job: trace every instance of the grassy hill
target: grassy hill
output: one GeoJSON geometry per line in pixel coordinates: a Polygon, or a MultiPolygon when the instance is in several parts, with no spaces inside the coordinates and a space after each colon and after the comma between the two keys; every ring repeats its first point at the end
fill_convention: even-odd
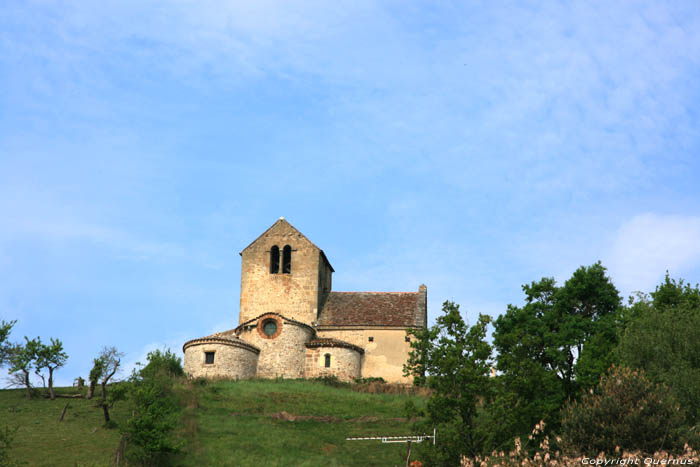
{"type": "MultiPolygon", "coordinates": [[[[201,386],[187,383],[177,388],[184,408],[178,435],[185,447],[175,460],[175,465],[190,466],[343,466],[347,465],[378,466],[404,465],[406,444],[383,444],[378,441],[345,441],[345,437],[412,434],[411,425],[405,418],[404,403],[411,398],[418,407],[425,404],[423,397],[393,394],[373,394],[358,392],[346,387],[331,387],[320,382],[279,380],[254,380],[234,382],[213,382],[201,386]]],[[[118,428],[104,428],[101,409],[95,407],[95,402],[82,399],[44,399],[26,400],[22,390],[0,390],[0,425],[19,426],[11,453],[16,458],[34,465],[85,466],[108,465],[119,443],[119,425],[124,423],[130,413],[129,404],[124,402],[115,406],[112,416],[118,428]],[[58,420],[67,401],[70,405],[63,422],[58,420]]]]}

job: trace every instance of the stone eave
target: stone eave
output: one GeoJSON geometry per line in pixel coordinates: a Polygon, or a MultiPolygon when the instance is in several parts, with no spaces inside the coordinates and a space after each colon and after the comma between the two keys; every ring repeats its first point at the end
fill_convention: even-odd
{"type": "Polygon", "coordinates": [[[255,346],[244,341],[238,338],[233,338],[213,337],[207,336],[209,337],[204,337],[190,340],[185,343],[182,348],[183,352],[189,347],[207,344],[218,344],[241,348],[260,354],[260,349],[255,346]]]}
{"type": "Polygon", "coordinates": [[[364,354],[364,349],[356,345],[347,342],[332,338],[318,338],[304,344],[308,348],[345,348],[356,351],[361,354],[364,354]]]}

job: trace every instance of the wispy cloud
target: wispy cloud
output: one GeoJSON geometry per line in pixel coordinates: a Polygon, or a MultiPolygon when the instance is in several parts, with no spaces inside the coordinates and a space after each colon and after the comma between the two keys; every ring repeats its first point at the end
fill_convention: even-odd
{"type": "Polygon", "coordinates": [[[648,292],[661,282],[666,269],[675,277],[682,276],[683,272],[700,266],[700,217],[693,216],[669,215],[646,213],[635,216],[627,221],[619,228],[610,254],[609,267],[612,277],[616,279],[622,289],[628,292],[639,291],[648,292]]]}

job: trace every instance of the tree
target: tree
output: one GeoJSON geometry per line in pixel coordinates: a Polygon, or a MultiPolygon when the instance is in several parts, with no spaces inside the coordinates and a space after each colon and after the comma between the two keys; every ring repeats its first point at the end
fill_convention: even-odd
{"type": "Polygon", "coordinates": [[[140,369],[139,373],[141,377],[151,377],[162,374],[168,377],[175,377],[184,376],[184,371],[181,358],[179,357],[169,349],[162,351],[157,349],[147,354],[147,364],[140,369]]]}
{"type": "Polygon", "coordinates": [[[38,349],[41,345],[40,337],[30,340],[25,336],[25,345],[18,344],[13,346],[11,350],[9,360],[10,364],[9,373],[18,375],[27,392],[27,398],[31,398],[32,394],[32,389],[29,375],[36,362],[38,349]]]}
{"type": "Polygon", "coordinates": [[[562,435],[565,445],[576,455],[587,455],[594,456],[601,452],[612,454],[617,449],[629,451],[639,450],[648,455],[662,450],[681,451],[685,440],[681,435],[681,428],[683,424],[683,415],[677,402],[666,388],[654,384],[646,378],[643,371],[630,369],[626,367],[613,366],[607,374],[601,377],[600,385],[593,391],[584,395],[579,402],[569,402],[563,409],[562,435]]]}
{"type": "Polygon", "coordinates": [[[104,402],[106,396],[106,387],[108,383],[115,375],[119,371],[121,364],[121,359],[125,355],[121,352],[120,352],[113,346],[109,347],[104,347],[98,358],[102,361],[102,368],[100,386],[101,384],[101,397],[104,402]]]}
{"type": "Polygon", "coordinates": [[[481,453],[485,438],[477,423],[477,409],[488,395],[491,351],[491,347],[486,341],[486,328],[491,318],[482,314],[474,326],[468,326],[462,318],[457,304],[446,300],[442,308],[443,313],[432,327],[425,329],[415,329],[407,332],[416,338],[412,341],[408,360],[403,374],[413,376],[415,384],[429,386],[433,391],[427,405],[427,419],[422,425],[422,429],[431,430],[436,427],[442,441],[434,447],[430,445],[425,453],[427,462],[440,465],[458,465],[462,454],[476,455],[481,453]]]}
{"type": "MultiPolygon", "coordinates": [[[[101,388],[101,397],[100,404],[103,409],[104,418],[106,423],[110,422],[109,407],[109,402],[107,396],[107,385],[119,370],[121,365],[121,359],[125,355],[120,352],[113,346],[110,347],[104,347],[97,359],[94,360],[95,366],[93,367],[94,373],[91,370],[91,387],[94,388],[92,381],[93,377],[100,382],[101,388]]],[[[93,388],[88,395],[92,397],[93,388]]]]}
{"type": "Polygon", "coordinates": [[[613,361],[612,351],[616,345],[618,332],[618,315],[621,309],[621,300],[618,292],[605,273],[605,269],[599,262],[587,267],[579,267],[563,287],[558,287],[553,278],[544,278],[523,287],[527,302],[521,307],[509,305],[507,311],[494,322],[493,342],[498,353],[497,362],[502,388],[493,406],[508,413],[501,434],[496,436],[496,441],[501,442],[515,434],[526,434],[539,420],[544,419],[549,427],[557,428],[559,420],[559,409],[567,399],[575,399],[582,389],[594,386],[613,361]]]}
{"type": "Polygon", "coordinates": [[[51,401],[55,399],[55,396],[53,384],[53,374],[55,370],[65,365],[69,355],[63,351],[63,345],[60,340],[51,338],[51,344],[47,345],[39,344],[37,347],[36,370],[39,371],[45,368],[49,370],[48,387],[51,401]]]}
{"type": "Polygon", "coordinates": [[[8,338],[12,328],[16,323],[16,321],[5,322],[3,319],[0,323],[0,367],[9,361],[9,357],[11,353],[12,347],[8,340],[8,338]]]}
{"type": "Polygon", "coordinates": [[[631,304],[630,318],[616,351],[620,362],[630,367],[643,370],[649,379],[656,383],[661,383],[667,386],[685,410],[687,424],[691,426],[700,423],[700,341],[697,337],[697,331],[700,327],[700,290],[697,286],[691,287],[682,280],[677,281],[670,279],[667,273],[663,283],[649,295],[639,295],[636,301],[631,304]]]}
{"type": "Polygon", "coordinates": [[[128,395],[134,406],[131,418],[127,421],[125,429],[129,446],[127,456],[140,465],[162,465],[168,455],[178,452],[182,446],[171,436],[180,415],[180,408],[172,389],[174,379],[183,375],[180,359],[171,352],[157,350],[148,354],[148,363],[138,370],[134,370],[129,380],[128,395]]]}
{"type": "Polygon", "coordinates": [[[98,357],[98,358],[93,359],[93,367],[89,374],[89,385],[88,392],[86,396],[87,399],[92,399],[94,392],[96,386],[102,376],[104,369],[104,362],[102,358],[98,357]]]}

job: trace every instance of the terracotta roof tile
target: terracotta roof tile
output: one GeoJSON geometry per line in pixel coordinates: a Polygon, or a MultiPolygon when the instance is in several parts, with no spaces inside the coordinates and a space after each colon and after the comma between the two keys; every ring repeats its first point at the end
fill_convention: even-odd
{"type": "Polygon", "coordinates": [[[421,326],[419,319],[424,311],[420,298],[422,294],[411,292],[330,292],[322,311],[319,321],[319,326],[385,326],[416,327],[421,326]]]}

